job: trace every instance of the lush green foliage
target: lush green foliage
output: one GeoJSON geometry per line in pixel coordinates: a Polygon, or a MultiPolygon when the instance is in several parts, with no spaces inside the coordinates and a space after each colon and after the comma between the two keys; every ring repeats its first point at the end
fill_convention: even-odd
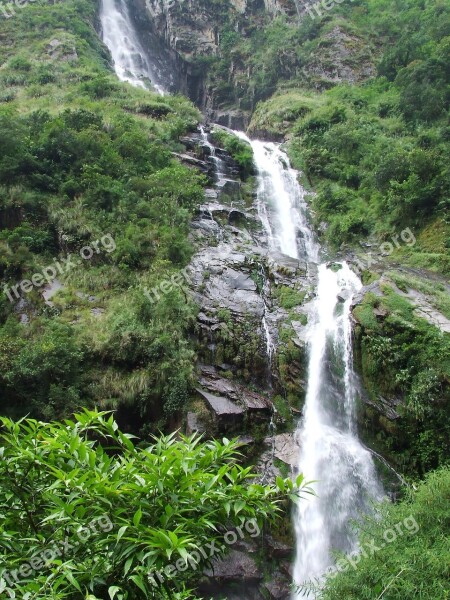
{"type": "MultiPolygon", "coordinates": [[[[310,186],[319,193],[312,200],[316,224],[328,224],[324,237],[330,245],[353,244],[373,235],[381,237],[409,226],[416,232],[417,246],[401,257],[415,265],[449,273],[448,251],[450,240],[448,196],[450,191],[448,113],[450,11],[448,5],[438,0],[410,0],[406,2],[375,1],[336,4],[321,20],[306,19],[297,32],[287,24],[271,24],[273,36],[267,32],[261,47],[278,55],[266,64],[273,70],[267,92],[278,82],[278,91],[271,99],[258,105],[250,129],[277,135],[289,134],[289,150],[295,166],[303,171],[310,186]],[[339,63],[343,54],[357,61],[350,67],[357,72],[358,45],[361,40],[366,40],[366,47],[377,46],[371,59],[378,76],[357,85],[340,84],[321,94],[306,89],[322,87],[310,74],[330,70],[323,55],[332,47],[335,51],[334,59],[339,63]],[[332,30],[337,36],[344,31],[353,37],[342,41],[348,53],[342,53],[339,47],[332,44],[332,30]],[[286,74],[278,63],[284,60],[289,67],[286,74]],[[296,65],[300,76],[290,75],[296,65]],[[294,51],[293,40],[302,41],[294,51]],[[290,80],[281,86],[280,78],[290,80]]],[[[257,53],[247,60],[257,60],[257,53]]]]}
{"type": "Polygon", "coordinates": [[[399,398],[401,402],[397,408],[403,417],[398,421],[374,421],[372,428],[392,459],[404,470],[413,473],[423,473],[447,462],[450,456],[450,416],[449,407],[450,391],[448,383],[450,376],[450,335],[439,331],[436,327],[414,314],[414,308],[408,300],[395,293],[390,285],[383,285],[384,295],[380,297],[370,293],[366,294],[364,302],[355,309],[354,313],[361,326],[357,326],[358,345],[361,349],[359,358],[364,385],[375,401],[379,396],[399,398]],[[386,317],[375,319],[374,309],[386,317]]]}
{"type": "Polygon", "coordinates": [[[224,130],[219,128],[214,128],[212,136],[216,144],[224,148],[229,153],[239,166],[240,172],[240,177],[244,180],[255,173],[253,157],[253,152],[249,144],[224,130]]]}
{"type": "Polygon", "coordinates": [[[197,571],[210,563],[210,543],[216,542],[215,557],[225,553],[224,534],[250,521],[261,528],[265,520],[274,521],[287,497],[297,501],[301,492],[308,492],[299,477],[296,486],[289,480],[278,479],[277,486],[262,486],[254,483],[252,469],[239,466],[238,442],[229,440],[202,442],[198,437],[178,438],[175,434],[157,439],[150,445],[136,445],[131,436],[121,432],[114,420],[105,413],[84,412],[71,421],[49,424],[28,420],[14,422],[2,417],[2,433],[0,437],[0,547],[1,551],[0,586],[2,597],[37,599],[88,599],[192,598],[186,589],[198,575],[197,571]],[[152,573],[180,564],[164,582],[152,578],[152,573]],[[39,556],[44,556],[46,564],[36,563],[39,556]],[[205,550],[206,558],[198,551],[201,547],[205,550]]]}
{"type": "Polygon", "coordinates": [[[429,474],[416,491],[409,491],[406,499],[398,504],[385,504],[376,518],[368,519],[360,534],[360,543],[367,551],[353,569],[347,564],[347,570],[328,580],[325,590],[322,596],[323,600],[373,600],[380,597],[392,600],[403,600],[415,598],[426,600],[447,600],[450,596],[449,581],[450,549],[449,545],[450,527],[449,499],[450,495],[450,470],[446,468],[429,474]],[[411,527],[415,520],[418,529],[411,527]],[[371,548],[375,545],[379,549],[374,552],[371,548]]]}
{"type": "Polygon", "coordinates": [[[176,96],[166,98],[119,83],[106,67],[106,54],[94,28],[95,5],[83,0],[70,0],[60,3],[34,3],[17,10],[14,19],[0,18],[0,39],[10,41],[0,48],[2,97],[0,103],[0,274],[3,284],[15,285],[52,264],[55,257],[78,256],[79,263],[58,276],[63,288],[52,298],[53,307],[46,305],[37,286],[15,307],[2,292],[0,303],[0,384],[3,390],[1,412],[18,416],[27,414],[48,419],[65,417],[83,403],[127,408],[129,421],[145,419],[155,431],[167,420],[174,387],[188,395],[194,355],[187,337],[195,318],[195,308],[179,286],[153,304],[144,296],[144,288],[152,290],[187,264],[193,251],[187,237],[194,207],[203,200],[203,177],[173,160],[171,152],[180,150],[179,137],[197,124],[199,113],[187,100],[176,96]],[[109,234],[114,243],[107,251],[101,244],[91,260],[79,260],[80,250],[109,234]],[[20,314],[29,325],[18,323],[20,314]]]}

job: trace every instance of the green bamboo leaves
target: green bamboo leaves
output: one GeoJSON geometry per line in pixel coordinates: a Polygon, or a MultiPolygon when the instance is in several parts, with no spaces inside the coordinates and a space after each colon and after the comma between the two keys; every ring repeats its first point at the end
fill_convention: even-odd
{"type": "Polygon", "coordinates": [[[204,550],[223,540],[224,532],[236,529],[245,532],[244,524],[252,522],[260,524],[275,518],[288,497],[296,501],[303,492],[311,492],[300,477],[296,483],[279,478],[273,487],[255,484],[252,469],[239,466],[238,441],[204,441],[195,436],[187,438],[176,433],[158,438],[149,446],[120,431],[112,416],[106,413],[85,411],[62,423],[48,424],[31,420],[13,421],[1,418],[0,462],[0,586],[6,596],[31,600],[73,598],[109,598],[113,600],[133,600],[139,598],[193,598],[187,589],[214,557],[204,550]],[[176,571],[169,563],[180,565],[175,578],[153,581],[150,573],[176,571]]]}

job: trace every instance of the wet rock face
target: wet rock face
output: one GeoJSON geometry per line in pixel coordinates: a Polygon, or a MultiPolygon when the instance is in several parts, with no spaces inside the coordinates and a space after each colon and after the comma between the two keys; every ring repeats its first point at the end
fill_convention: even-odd
{"type": "MultiPolygon", "coordinates": [[[[239,432],[243,430],[245,420],[245,428],[249,428],[254,424],[265,423],[269,421],[274,409],[272,402],[266,395],[260,394],[237,382],[221,376],[220,372],[230,368],[230,365],[222,365],[220,369],[213,366],[201,366],[198,381],[201,387],[196,390],[204,401],[212,417],[213,429],[219,433],[239,432]]],[[[253,441],[249,438],[248,442],[253,441]]]]}
{"type": "Polygon", "coordinates": [[[184,0],[146,0],[145,5],[156,30],[162,32],[168,45],[186,59],[199,54],[216,54],[218,49],[218,31],[214,21],[215,7],[210,3],[199,0],[189,3],[184,0]]]}
{"type": "Polygon", "coordinates": [[[231,0],[228,9],[231,15],[225,16],[223,3],[203,0],[130,0],[132,15],[141,32],[144,47],[148,48],[154,63],[163,65],[163,59],[171,65],[171,80],[170,91],[180,91],[188,95],[213,122],[233,129],[246,130],[250,122],[251,108],[241,101],[246,84],[241,82],[248,79],[248,64],[230,64],[230,97],[224,99],[222,93],[217,91],[217,82],[207,85],[205,76],[208,69],[202,67],[202,60],[207,65],[208,58],[218,56],[220,52],[220,36],[221,24],[228,23],[229,16],[233,25],[236,18],[240,27],[246,27],[250,18],[263,12],[273,17],[284,14],[289,18],[298,18],[300,0],[231,0]]]}
{"type": "MultiPolygon", "coordinates": [[[[202,162],[203,171],[220,167],[220,171],[210,175],[210,181],[216,185],[206,190],[204,205],[200,206],[192,223],[192,238],[197,250],[189,266],[189,275],[193,296],[199,308],[196,336],[198,340],[198,356],[200,365],[199,390],[236,404],[244,410],[246,427],[270,421],[273,395],[278,394],[286,395],[286,385],[296,393],[301,393],[306,365],[306,340],[304,333],[307,317],[307,306],[300,306],[303,297],[309,298],[310,274],[306,263],[282,254],[268,250],[267,237],[253,202],[253,195],[245,196],[235,163],[221,148],[212,148],[204,136],[195,135],[185,140],[186,152],[182,154],[184,162],[194,159],[202,162]],[[268,354],[268,341],[269,335],[275,351],[271,358],[268,354]],[[298,297],[299,306],[294,306],[298,297]]],[[[227,418],[204,396],[206,407],[212,419],[214,431],[225,431],[227,418]]],[[[232,418],[228,422],[234,432],[240,419],[232,418]]]]}
{"type": "MultiPolygon", "coordinates": [[[[275,600],[287,600],[291,597],[290,586],[290,577],[281,573],[276,574],[269,582],[263,582],[263,575],[256,561],[253,557],[257,550],[257,544],[246,542],[236,544],[238,549],[233,549],[225,558],[216,560],[212,563],[212,568],[204,573],[205,577],[198,592],[206,597],[220,598],[225,597],[229,600],[261,600],[261,598],[267,598],[275,600]]],[[[292,548],[279,543],[267,535],[266,540],[267,549],[272,557],[272,544],[278,548],[284,547],[284,555],[290,556],[292,548]]]]}
{"type": "Polygon", "coordinates": [[[355,36],[350,34],[341,27],[336,26],[325,35],[321,47],[321,51],[312,55],[307,65],[303,68],[303,73],[309,85],[319,90],[323,90],[344,82],[355,84],[375,76],[376,72],[375,60],[370,49],[365,41],[355,36]],[[355,62],[355,55],[359,56],[355,62]]]}
{"type": "MultiPolygon", "coordinates": [[[[254,204],[254,194],[238,178],[239,171],[228,155],[219,148],[210,148],[204,137],[195,134],[183,141],[186,148],[182,158],[187,163],[191,158],[202,161],[204,173],[210,167],[217,170],[209,174],[211,185],[192,222],[191,235],[196,251],[188,268],[191,292],[199,308],[196,330],[197,350],[196,396],[192,401],[186,421],[186,433],[201,432],[208,436],[240,436],[243,454],[258,452],[261,444],[262,457],[257,462],[258,480],[268,483],[281,473],[275,462],[285,463],[284,469],[295,469],[299,449],[294,435],[275,431],[281,422],[273,403],[276,394],[286,395],[284,387],[288,381],[298,393],[306,364],[303,360],[306,341],[303,335],[304,323],[301,318],[307,310],[305,306],[283,308],[280,297],[290,300],[307,295],[311,268],[303,262],[267,249],[267,237],[254,204]],[[271,358],[268,353],[268,333],[274,346],[271,358]],[[296,328],[285,329],[288,318],[296,322],[296,328]],[[218,158],[221,172],[217,173],[218,158]]],[[[270,548],[263,537],[242,540],[231,548],[231,553],[222,560],[214,561],[211,571],[207,572],[198,594],[203,597],[253,600],[264,598],[289,598],[291,577],[288,567],[293,551],[286,532],[290,530],[290,515],[287,514],[283,541],[271,537],[270,548]],[[262,551],[272,562],[262,568],[256,558],[262,551]],[[268,581],[262,574],[273,573],[268,581]]]]}
{"type": "Polygon", "coordinates": [[[299,0],[230,0],[233,7],[241,14],[252,13],[259,11],[264,10],[273,15],[285,14],[291,16],[298,14],[299,6],[299,0]]]}
{"type": "Polygon", "coordinates": [[[205,400],[207,407],[212,414],[214,422],[218,432],[222,433],[229,432],[242,428],[245,410],[237,404],[231,401],[226,396],[217,396],[209,393],[197,387],[198,394],[205,400]]]}
{"type": "MultiPolygon", "coordinates": [[[[269,582],[263,582],[263,575],[253,555],[257,550],[257,546],[253,543],[239,542],[231,551],[225,558],[216,560],[212,563],[212,568],[204,573],[205,578],[198,592],[206,597],[220,598],[225,597],[229,600],[259,600],[266,598],[277,600],[288,600],[290,596],[290,577],[279,573],[269,582]]],[[[275,541],[271,537],[268,543],[270,552],[270,544],[275,541]]]]}

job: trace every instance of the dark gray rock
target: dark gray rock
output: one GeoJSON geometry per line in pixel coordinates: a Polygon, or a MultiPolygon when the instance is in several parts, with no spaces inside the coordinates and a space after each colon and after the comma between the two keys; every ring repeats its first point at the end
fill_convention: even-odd
{"type": "Polygon", "coordinates": [[[337,296],[338,301],[342,303],[345,303],[351,296],[351,292],[348,290],[342,290],[337,296]]]}
{"type": "Polygon", "coordinates": [[[278,577],[271,581],[263,583],[261,587],[267,593],[263,596],[270,600],[288,600],[291,598],[292,594],[289,580],[278,577]]]}
{"type": "Polygon", "coordinates": [[[242,426],[244,416],[245,412],[243,408],[234,403],[227,398],[222,396],[216,396],[198,388],[196,389],[200,396],[206,403],[206,405],[212,416],[216,427],[219,432],[226,432],[235,430],[237,426],[242,426]]]}
{"type": "Polygon", "coordinates": [[[292,556],[294,550],[293,546],[282,541],[277,539],[270,535],[265,535],[265,543],[267,547],[269,553],[271,557],[278,559],[290,559],[292,556]]]}
{"type": "Polygon", "coordinates": [[[199,378],[199,385],[210,394],[219,395],[226,398],[241,407],[245,412],[251,421],[260,421],[269,420],[273,411],[273,405],[270,399],[248,388],[241,384],[222,377],[217,372],[215,368],[211,366],[203,366],[201,369],[201,375],[199,378]]]}
{"type": "Polygon", "coordinates": [[[201,423],[197,414],[192,412],[188,412],[186,419],[186,435],[191,435],[195,433],[205,433],[205,428],[202,423],[201,423]]]}
{"type": "Polygon", "coordinates": [[[247,554],[233,549],[225,558],[214,561],[211,569],[206,571],[205,574],[208,577],[214,577],[215,583],[234,582],[245,582],[245,584],[258,583],[263,577],[254,559],[247,554]]]}

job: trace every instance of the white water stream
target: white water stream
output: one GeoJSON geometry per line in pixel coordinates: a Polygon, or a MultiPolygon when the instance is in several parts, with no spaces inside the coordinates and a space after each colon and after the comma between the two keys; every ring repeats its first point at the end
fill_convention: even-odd
{"type": "Polygon", "coordinates": [[[142,47],[131,19],[126,0],[101,0],[100,11],[100,19],[102,27],[102,37],[103,41],[110,51],[114,62],[115,72],[120,80],[128,82],[134,86],[146,89],[153,88],[163,96],[165,92],[160,81],[156,67],[151,63],[151,59],[142,47]]]}
{"type": "MultiPolygon", "coordinates": [[[[314,488],[317,496],[303,501],[295,515],[297,554],[294,570],[294,582],[305,587],[293,594],[294,598],[307,597],[309,582],[319,580],[333,563],[333,551],[349,552],[356,549],[356,538],[351,523],[369,510],[371,502],[382,498],[382,490],[379,484],[370,452],[362,446],[356,434],[355,407],[357,389],[353,367],[350,312],[352,297],[361,287],[361,282],[345,262],[330,268],[325,263],[318,266],[317,294],[308,327],[309,358],[307,391],[303,415],[298,430],[301,452],[297,472],[303,473],[308,481],[315,480],[314,488]]],[[[298,181],[298,173],[290,167],[288,156],[275,144],[249,140],[245,135],[238,135],[252,144],[258,175],[258,202],[259,214],[268,234],[271,247],[294,258],[302,258],[314,263],[319,261],[320,251],[306,217],[304,191],[298,181]]],[[[309,599],[315,596],[309,589],[309,599]]]]}
{"type": "MultiPolygon", "coordinates": [[[[317,497],[303,501],[296,513],[295,524],[297,543],[297,556],[294,569],[294,581],[298,584],[307,584],[313,580],[319,580],[329,566],[333,564],[333,551],[351,552],[357,548],[352,522],[369,510],[371,501],[382,497],[382,491],[378,481],[371,455],[361,444],[355,432],[355,394],[350,321],[350,308],[352,295],[361,287],[360,281],[345,262],[339,271],[335,272],[323,264],[319,266],[317,297],[315,303],[314,319],[309,328],[310,352],[307,393],[303,417],[299,427],[299,436],[301,452],[298,469],[309,480],[318,480],[314,485],[317,497]],[[337,296],[343,292],[349,297],[344,303],[337,300],[337,296]]],[[[308,597],[304,589],[293,598],[308,597]]]]}
{"type": "MultiPolygon", "coordinates": [[[[317,497],[303,500],[295,516],[297,555],[294,571],[294,581],[300,584],[322,576],[333,561],[333,550],[350,551],[357,546],[350,522],[369,509],[371,499],[380,499],[382,493],[370,454],[358,440],[355,424],[355,377],[352,366],[350,314],[351,298],[362,284],[345,262],[339,270],[330,269],[324,264],[319,265],[317,295],[308,328],[310,352],[307,392],[303,416],[298,431],[301,448],[298,469],[309,480],[318,480],[314,485],[317,497]]],[[[290,166],[287,155],[275,144],[249,140],[242,132],[235,132],[252,145],[258,174],[258,212],[267,233],[270,250],[281,252],[291,257],[304,259],[311,263],[319,263],[319,249],[307,220],[304,192],[298,182],[297,173],[290,166]]],[[[104,41],[111,51],[118,77],[138,87],[147,88],[150,81],[159,92],[163,93],[148,55],[143,49],[131,20],[125,0],[102,0],[100,16],[104,41]]],[[[265,315],[263,324],[266,331],[268,352],[272,353],[273,345],[265,315]]],[[[294,592],[294,598],[303,597],[303,592],[294,592]]],[[[224,176],[218,172],[218,179],[224,176]]]]}
{"type": "Polygon", "coordinates": [[[200,130],[202,141],[204,147],[208,148],[209,154],[211,158],[214,163],[216,184],[218,187],[222,187],[227,180],[226,173],[226,166],[223,160],[217,156],[215,147],[209,140],[208,134],[206,132],[203,126],[201,126],[200,130]]]}

